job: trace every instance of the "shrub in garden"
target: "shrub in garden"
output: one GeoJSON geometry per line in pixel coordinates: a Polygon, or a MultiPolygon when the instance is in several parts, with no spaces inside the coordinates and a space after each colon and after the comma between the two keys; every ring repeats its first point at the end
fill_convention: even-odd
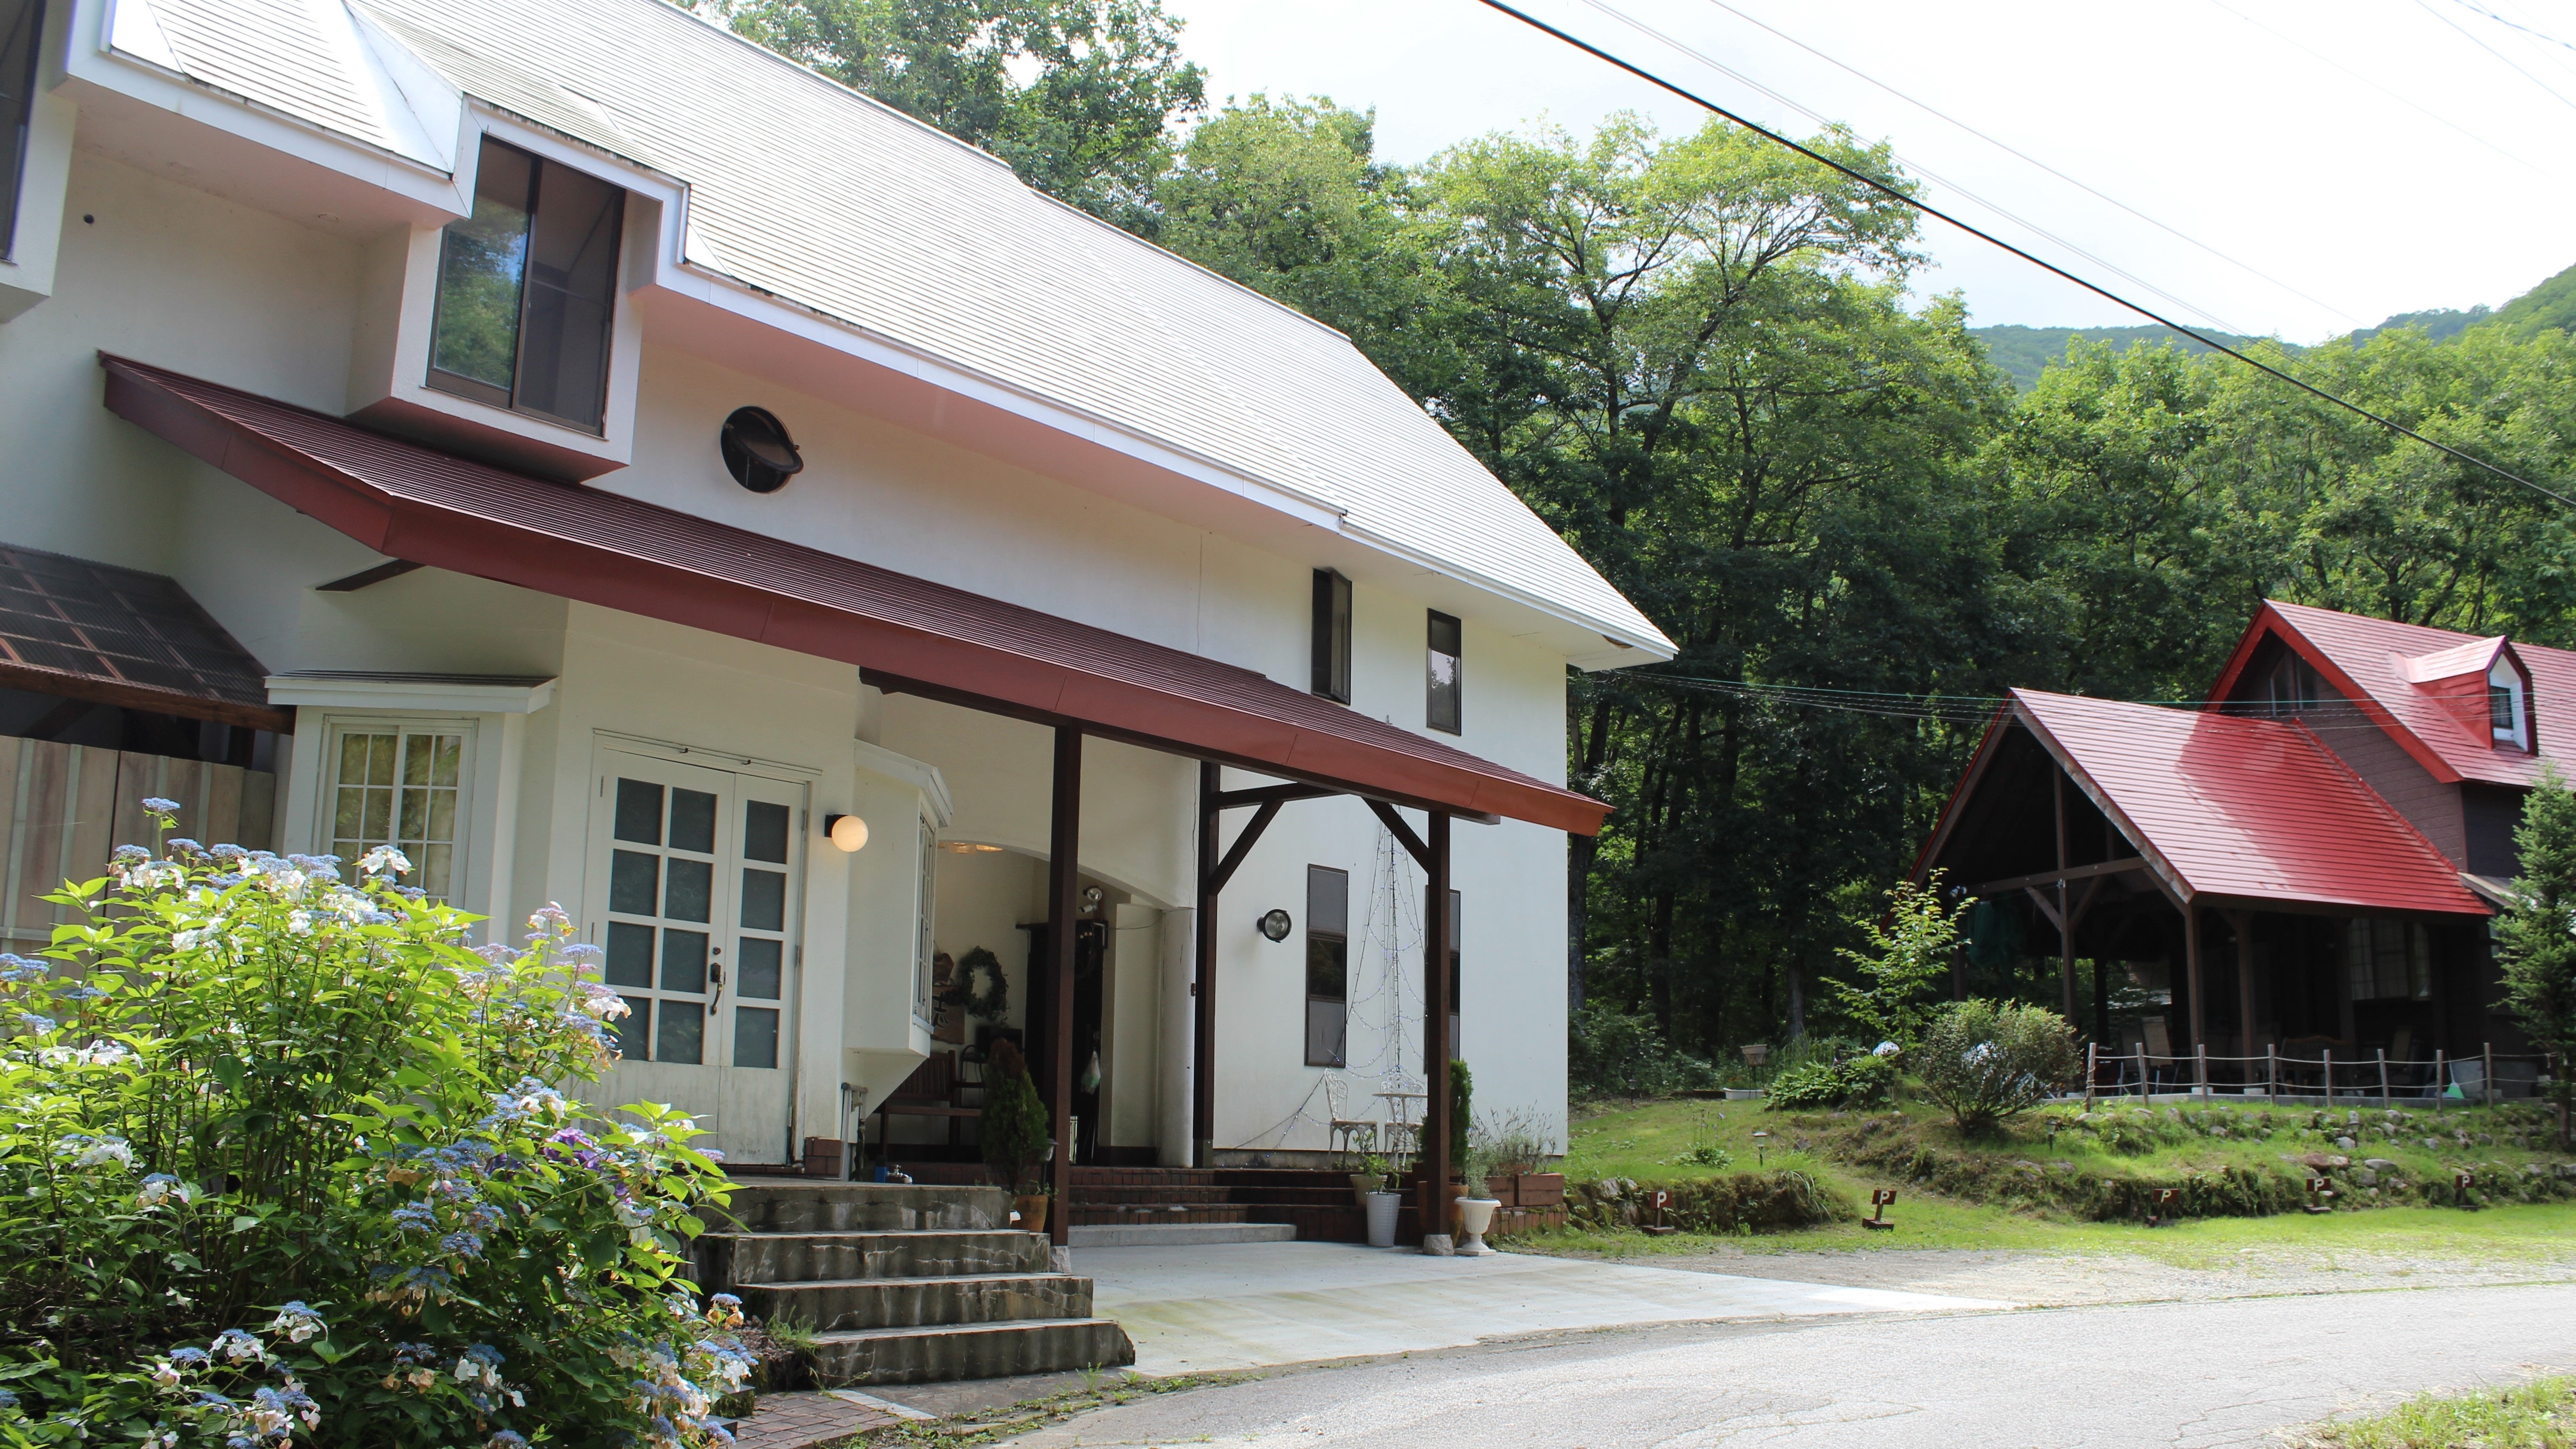
{"type": "Polygon", "coordinates": [[[1040,1167],[1047,1159],[1052,1123],[1017,1045],[1002,1038],[991,1046],[984,1074],[984,1099],[978,1124],[978,1138],[985,1161],[1010,1192],[1033,1194],[1042,1190],[1040,1167]]]}
{"type": "MultiPolygon", "coordinates": [[[[722,1199],[723,1179],[685,1116],[644,1107],[613,1123],[561,1092],[611,1063],[619,997],[581,977],[594,954],[552,906],[532,917],[528,950],[462,945],[471,918],[395,883],[409,865],[392,849],[370,851],[351,887],[333,861],[169,840],[165,855],[120,846],[108,876],[53,897],[87,913],[35,961],[0,955],[0,1321],[0,1445],[290,1446],[696,1445],[722,1439],[711,1410],[750,1367],[725,1332],[741,1315],[724,1295],[702,1310],[682,1272],[695,1202],[722,1199]]],[[[176,805],[148,801],[166,831],[176,805]]]]}
{"type": "Polygon", "coordinates": [[[1678,1091],[1715,1085],[1716,1073],[1707,1063],[1671,1047],[1648,1017],[1595,1001],[1587,1003],[1569,1016],[1568,1088],[1577,1098],[1666,1096],[1678,1091]]]}
{"type": "Polygon", "coordinates": [[[1858,1053],[1839,1061],[1812,1061],[1785,1069],[1774,1077],[1765,1094],[1766,1107],[1780,1111],[1833,1109],[1888,1099],[1896,1083],[1898,1074],[1893,1054],[1858,1053]]]}
{"type": "Polygon", "coordinates": [[[1975,999],[1946,1006],[1933,1020],[1920,1045],[1905,1055],[1929,1097],[1949,1109],[1962,1130],[1982,1130],[2048,1099],[2080,1073],[2081,1061],[2073,1029],[2058,1013],[2034,1006],[1975,999]]]}

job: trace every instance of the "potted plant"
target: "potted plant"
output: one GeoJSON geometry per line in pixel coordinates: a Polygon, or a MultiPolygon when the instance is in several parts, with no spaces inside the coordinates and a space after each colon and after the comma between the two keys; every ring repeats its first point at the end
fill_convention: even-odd
{"type": "Polygon", "coordinates": [[[1491,1148],[1480,1140],[1471,1140],[1464,1154],[1462,1169],[1462,1193],[1454,1202],[1458,1235],[1453,1251],[1460,1256],[1479,1256],[1490,1252],[1482,1238],[1502,1203],[1488,1193],[1486,1179],[1494,1164],[1491,1148]]]}
{"type": "Polygon", "coordinates": [[[1385,1159],[1372,1154],[1366,1160],[1367,1172],[1353,1175],[1355,1189],[1365,1180],[1370,1184],[1360,1195],[1366,1215],[1367,1242],[1372,1247],[1393,1248],[1403,1194],[1389,1189],[1390,1169],[1385,1159]]]}
{"type": "Polygon", "coordinates": [[[1390,1172],[1390,1167],[1386,1159],[1374,1153],[1363,1155],[1361,1170],[1347,1175],[1355,1196],[1355,1203],[1363,1209],[1367,1208],[1369,1195],[1383,1189],[1390,1172]]]}
{"type": "Polygon", "coordinates": [[[1017,1047],[1005,1038],[994,1042],[985,1065],[983,1106],[979,1119],[979,1142],[985,1162],[1012,1193],[1021,1231],[1044,1231],[1050,1199],[1039,1179],[1039,1169],[1051,1152],[1048,1115],[1017,1047]]]}

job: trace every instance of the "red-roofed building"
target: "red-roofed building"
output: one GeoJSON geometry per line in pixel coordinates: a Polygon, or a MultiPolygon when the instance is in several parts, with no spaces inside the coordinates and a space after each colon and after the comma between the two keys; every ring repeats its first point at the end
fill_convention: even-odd
{"type": "Polygon", "coordinates": [[[2513,836],[2523,798],[2552,758],[2576,755],[2576,653],[2276,602],[2263,606],[2199,711],[2016,690],[1996,717],[1917,865],[1975,897],[1959,988],[1995,995],[2031,957],[2056,956],[2062,1006],[2110,1052],[2244,1059],[2266,1052],[2403,1062],[2521,1047],[2518,1031],[2502,1011],[2487,927],[2516,870],[2513,836]]]}

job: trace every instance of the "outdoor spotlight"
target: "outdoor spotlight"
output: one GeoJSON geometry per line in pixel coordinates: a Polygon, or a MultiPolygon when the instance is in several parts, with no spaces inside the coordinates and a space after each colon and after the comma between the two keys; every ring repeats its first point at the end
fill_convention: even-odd
{"type": "Polygon", "coordinates": [[[1290,934],[1293,926],[1292,918],[1286,910],[1274,908],[1258,919],[1258,929],[1263,936],[1274,943],[1282,941],[1290,934]]]}
{"type": "Polygon", "coordinates": [[[825,833],[832,844],[845,853],[855,853],[864,847],[869,838],[869,828],[862,818],[852,815],[826,815],[825,833]]]}

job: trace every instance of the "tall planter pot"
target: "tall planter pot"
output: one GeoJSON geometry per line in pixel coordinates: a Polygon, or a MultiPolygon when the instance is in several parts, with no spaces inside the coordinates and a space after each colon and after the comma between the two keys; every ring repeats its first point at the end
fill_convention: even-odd
{"type": "Polygon", "coordinates": [[[1367,1241],[1371,1247],[1392,1248],[1395,1244],[1398,1216],[1405,1195],[1396,1192],[1377,1191],[1366,1194],[1367,1241]]]}
{"type": "Polygon", "coordinates": [[[1013,1205],[1018,1215],[1018,1230],[1040,1234],[1047,1230],[1048,1211],[1051,1198],[1043,1193],[1014,1197],[1013,1205]]]}
{"type": "Polygon", "coordinates": [[[1481,1256],[1491,1251],[1483,1241],[1483,1235],[1491,1225],[1495,1213],[1502,1205],[1498,1199],[1460,1198],[1455,1205],[1462,1236],[1454,1248],[1455,1254],[1461,1256],[1481,1256]]]}

